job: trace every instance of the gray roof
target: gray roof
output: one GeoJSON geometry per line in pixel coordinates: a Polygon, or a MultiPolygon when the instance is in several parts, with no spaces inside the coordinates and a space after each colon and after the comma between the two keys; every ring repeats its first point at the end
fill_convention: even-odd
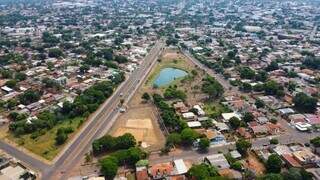
{"type": "Polygon", "coordinates": [[[218,168],[219,169],[226,169],[230,167],[229,163],[228,162],[224,156],[223,154],[214,154],[212,155],[206,156],[205,159],[209,163],[214,166],[218,168]]]}

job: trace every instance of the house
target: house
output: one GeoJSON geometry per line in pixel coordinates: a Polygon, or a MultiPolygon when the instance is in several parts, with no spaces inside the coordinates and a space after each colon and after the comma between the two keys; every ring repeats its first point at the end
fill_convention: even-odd
{"type": "Polygon", "coordinates": [[[174,168],[171,162],[168,162],[164,163],[156,164],[152,166],[148,169],[149,174],[151,175],[152,179],[156,180],[160,180],[165,178],[171,175],[172,175],[174,168]]]}
{"type": "Polygon", "coordinates": [[[291,154],[282,154],[281,156],[283,160],[284,160],[288,167],[293,167],[298,168],[302,167],[300,163],[294,158],[293,157],[291,154]]]}
{"type": "Polygon", "coordinates": [[[198,121],[191,121],[187,122],[188,127],[193,128],[200,128],[201,127],[201,123],[198,121]]]}
{"type": "Polygon", "coordinates": [[[229,126],[225,123],[221,122],[215,122],[214,124],[218,131],[222,132],[226,131],[226,132],[230,130],[229,126]]]}
{"type": "Polygon", "coordinates": [[[192,120],[196,118],[195,114],[192,112],[186,112],[188,113],[184,113],[182,114],[183,118],[187,119],[188,120],[192,120]]]}
{"type": "Polygon", "coordinates": [[[259,116],[261,117],[257,117],[256,121],[261,124],[264,124],[268,122],[269,121],[267,117],[263,116],[259,116]]]}
{"type": "Polygon", "coordinates": [[[176,159],[178,160],[174,160],[173,163],[174,169],[173,174],[176,175],[182,175],[186,173],[187,173],[188,169],[183,160],[184,159],[176,159]]]}
{"type": "Polygon", "coordinates": [[[256,126],[250,126],[250,128],[252,132],[255,136],[262,136],[268,134],[268,127],[265,125],[258,125],[256,126]]]}
{"type": "Polygon", "coordinates": [[[295,124],[299,122],[305,122],[305,116],[302,114],[292,114],[288,116],[288,119],[291,124],[295,124]]]}
{"type": "Polygon", "coordinates": [[[229,178],[229,179],[240,180],[242,179],[242,175],[241,172],[231,169],[221,169],[223,170],[219,170],[218,172],[221,176],[229,178]]]}
{"type": "Polygon", "coordinates": [[[297,129],[300,131],[309,131],[312,126],[313,125],[303,122],[299,122],[295,123],[296,130],[297,129]]]}
{"type": "Polygon", "coordinates": [[[240,160],[238,159],[241,159],[242,156],[241,155],[237,150],[232,150],[234,151],[230,151],[230,154],[232,158],[236,159],[240,160]]]}
{"type": "Polygon", "coordinates": [[[290,148],[286,145],[279,145],[275,146],[272,150],[273,152],[280,156],[284,154],[291,154],[292,152],[290,148]]]}
{"type": "Polygon", "coordinates": [[[264,125],[266,125],[268,129],[268,133],[272,135],[279,134],[282,130],[283,132],[283,130],[280,124],[278,122],[277,124],[271,123],[267,123],[264,125]]]}
{"type": "Polygon", "coordinates": [[[209,139],[211,144],[219,144],[227,142],[225,140],[225,139],[224,135],[217,131],[213,130],[209,130],[211,129],[207,130],[202,134],[207,135],[205,136],[209,139]]]}
{"type": "Polygon", "coordinates": [[[305,117],[305,119],[309,124],[314,125],[319,125],[320,123],[320,116],[312,114],[305,114],[306,119],[305,117]]]}
{"type": "Polygon", "coordinates": [[[9,166],[5,168],[0,171],[0,179],[7,180],[19,180],[21,175],[25,174],[27,171],[23,168],[21,166],[17,165],[18,166],[9,166]]]}
{"type": "Polygon", "coordinates": [[[173,106],[175,110],[176,111],[180,113],[184,113],[188,112],[188,109],[185,104],[181,101],[177,102],[173,105],[173,106]]]}
{"type": "Polygon", "coordinates": [[[204,159],[205,162],[211,165],[216,167],[220,170],[222,169],[226,169],[230,168],[230,166],[228,162],[224,156],[223,154],[211,154],[213,155],[206,156],[204,159]]]}
{"type": "Polygon", "coordinates": [[[196,105],[192,107],[197,110],[197,115],[200,116],[204,116],[205,114],[204,110],[199,106],[201,105],[196,105]]]}
{"type": "Polygon", "coordinates": [[[136,170],[136,180],[148,180],[150,179],[148,175],[147,167],[145,166],[141,166],[143,167],[137,167],[136,170]]]}
{"type": "Polygon", "coordinates": [[[301,149],[303,150],[296,151],[292,153],[293,157],[303,166],[314,166],[317,161],[319,161],[319,158],[313,153],[308,149],[306,148],[301,149]]]}
{"type": "Polygon", "coordinates": [[[241,120],[241,115],[239,113],[235,112],[230,112],[232,113],[223,113],[221,114],[223,118],[223,122],[229,122],[229,121],[232,117],[236,117],[241,120]]]}
{"type": "Polygon", "coordinates": [[[0,88],[5,92],[8,93],[14,92],[12,91],[14,90],[6,86],[4,86],[0,88]]]}
{"type": "Polygon", "coordinates": [[[241,136],[246,139],[250,139],[252,137],[250,133],[248,132],[246,128],[242,127],[241,127],[237,129],[237,133],[241,136]]]}

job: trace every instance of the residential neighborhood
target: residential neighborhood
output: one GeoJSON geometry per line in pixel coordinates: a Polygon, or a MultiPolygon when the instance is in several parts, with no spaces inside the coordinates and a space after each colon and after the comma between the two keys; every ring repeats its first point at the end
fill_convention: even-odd
{"type": "Polygon", "coordinates": [[[123,0],[1,0],[0,7],[0,148],[3,152],[0,158],[0,179],[68,179],[72,180],[97,179],[139,180],[158,179],[220,179],[305,180],[320,179],[320,2],[316,0],[214,0],[123,0]]]}

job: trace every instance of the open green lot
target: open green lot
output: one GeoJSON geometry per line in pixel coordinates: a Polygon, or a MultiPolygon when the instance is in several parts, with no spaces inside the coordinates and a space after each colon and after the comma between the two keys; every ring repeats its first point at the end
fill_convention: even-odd
{"type": "Polygon", "coordinates": [[[204,110],[206,113],[208,115],[213,118],[215,118],[221,115],[221,113],[231,112],[230,111],[226,106],[225,106],[218,102],[214,101],[210,101],[209,103],[209,101],[204,103],[204,110]]]}
{"type": "Polygon", "coordinates": [[[69,119],[71,120],[66,120],[56,125],[56,126],[49,130],[43,131],[42,135],[39,136],[33,139],[31,134],[23,135],[19,137],[15,137],[12,133],[8,133],[8,134],[7,138],[12,141],[19,145],[36,154],[48,160],[52,160],[60,151],[66,143],[62,145],[58,146],[55,144],[55,140],[57,129],[61,128],[62,127],[69,127],[73,128],[74,132],[70,134],[69,135],[69,140],[77,131],[77,130],[81,125],[84,120],[84,118],[77,117],[79,118],[69,119]]]}

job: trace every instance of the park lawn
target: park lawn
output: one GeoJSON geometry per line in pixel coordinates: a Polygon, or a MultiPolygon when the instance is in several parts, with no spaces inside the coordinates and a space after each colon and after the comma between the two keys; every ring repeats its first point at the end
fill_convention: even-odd
{"type": "Polygon", "coordinates": [[[34,139],[31,138],[31,134],[25,135],[18,137],[16,137],[12,134],[10,134],[6,137],[10,140],[32,152],[48,160],[52,160],[60,151],[63,147],[71,138],[77,131],[84,119],[83,117],[78,117],[73,119],[64,121],[58,124],[53,128],[49,130],[48,130],[42,135],[34,139]],[[58,146],[55,144],[56,130],[62,127],[72,127],[74,130],[74,132],[68,135],[68,139],[65,144],[58,146]]]}
{"type": "MultiPolygon", "coordinates": [[[[145,84],[148,87],[152,87],[153,85],[153,83],[158,75],[162,69],[167,68],[174,68],[183,70],[189,73],[190,75],[191,70],[194,69],[190,64],[186,62],[188,60],[180,58],[175,59],[163,58],[161,60],[151,72],[145,84]]],[[[184,78],[178,78],[169,85],[173,85],[176,84],[179,82],[184,78]]],[[[164,88],[166,87],[162,87],[160,88],[164,88]]]]}
{"type": "Polygon", "coordinates": [[[225,106],[218,102],[214,101],[209,101],[204,103],[204,110],[208,116],[209,116],[213,118],[215,118],[221,115],[221,113],[231,112],[230,111],[226,106],[225,106]]]}

